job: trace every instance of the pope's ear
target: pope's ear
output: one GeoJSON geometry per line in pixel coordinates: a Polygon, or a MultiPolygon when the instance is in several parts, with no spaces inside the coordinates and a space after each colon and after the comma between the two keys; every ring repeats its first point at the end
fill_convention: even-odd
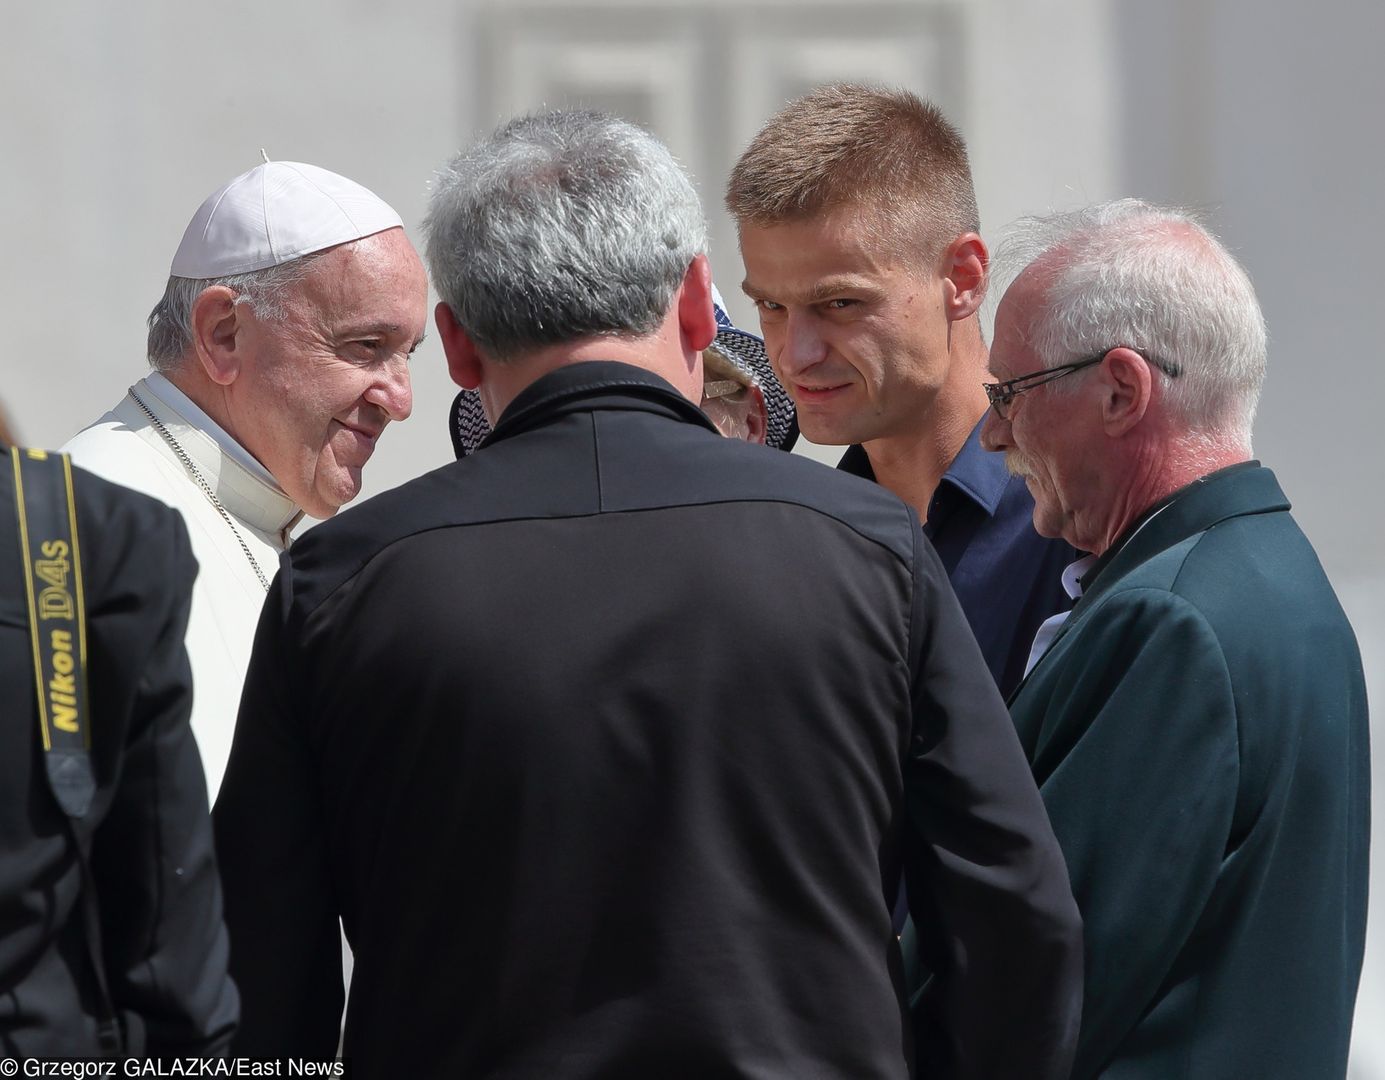
{"type": "Polygon", "coordinates": [[[949,322],[957,322],[975,315],[982,305],[986,292],[989,268],[989,254],[983,239],[973,231],[958,236],[946,247],[942,255],[941,271],[945,284],[945,309],[949,322]]]}
{"type": "Polygon", "coordinates": [[[242,307],[236,303],[237,293],[225,286],[210,286],[202,291],[193,302],[190,321],[192,336],[190,347],[202,372],[216,385],[227,386],[234,382],[241,370],[246,326],[242,307]]]}
{"type": "Polygon", "coordinates": [[[455,384],[467,390],[476,390],[481,386],[483,371],[477,347],[446,303],[440,301],[435,308],[435,322],[447,361],[450,376],[455,384]]]}

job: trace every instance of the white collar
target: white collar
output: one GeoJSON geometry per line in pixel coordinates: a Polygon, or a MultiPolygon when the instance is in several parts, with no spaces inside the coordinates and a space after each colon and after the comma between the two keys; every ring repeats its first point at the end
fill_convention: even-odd
{"type": "MultiPolygon", "coordinates": [[[[1072,612],[1068,610],[1055,614],[1043,622],[1037,631],[1025,669],[1026,677],[1051,646],[1056,638],[1059,630],[1072,612]]],[[[1098,562],[1098,555],[1088,554],[1068,564],[1061,574],[1061,584],[1068,596],[1076,602],[1083,593],[1082,577],[1098,562]]],[[[1127,543],[1166,508],[1168,503],[1144,520],[1124,542],[1127,543]]]]}
{"type": "Polygon", "coordinates": [[[1088,554],[1068,564],[1064,569],[1061,576],[1061,584],[1067,594],[1071,599],[1076,600],[1082,595],[1081,577],[1097,562],[1097,555],[1088,554]]]}
{"type": "Polygon", "coordinates": [[[160,372],[152,372],[130,389],[142,399],[192,460],[227,511],[260,532],[277,535],[286,540],[288,530],[302,517],[302,510],[294,504],[266,468],[160,372]]]}
{"type": "MultiPolygon", "coordinates": [[[[1060,629],[1071,613],[1070,609],[1055,614],[1044,621],[1037,630],[1023,675],[1027,676],[1052,645],[1060,629]]],[[[1082,595],[1082,576],[1097,562],[1097,556],[1088,554],[1068,564],[1061,574],[1061,584],[1068,596],[1075,601],[1082,595]]]]}

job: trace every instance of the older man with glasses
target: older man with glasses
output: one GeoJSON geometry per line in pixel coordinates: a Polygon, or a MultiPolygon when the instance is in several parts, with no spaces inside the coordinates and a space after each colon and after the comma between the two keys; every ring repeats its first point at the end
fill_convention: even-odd
{"type": "Polygon", "coordinates": [[[1369,808],[1366,698],[1358,646],[1336,597],[1272,473],[1251,458],[1250,429],[1265,369],[1266,331],[1251,281],[1215,238],[1185,214],[1127,200],[1021,225],[1014,245],[1025,267],[998,308],[983,442],[1024,478],[1034,498],[1036,528],[1093,554],[1068,570],[1078,601],[1069,618],[1040,632],[1032,668],[1010,707],[1067,861],[1086,933],[1086,994],[1074,1078],[1343,1077],[1364,940],[1369,808]]]}

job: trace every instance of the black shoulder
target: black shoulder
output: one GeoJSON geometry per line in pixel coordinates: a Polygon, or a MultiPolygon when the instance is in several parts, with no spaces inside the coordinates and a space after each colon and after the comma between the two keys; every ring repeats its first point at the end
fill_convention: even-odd
{"type": "Polygon", "coordinates": [[[518,438],[494,445],[377,495],[310,529],[294,543],[280,573],[292,574],[287,602],[306,614],[393,543],[430,530],[502,521],[741,502],[791,503],[847,526],[865,540],[883,547],[904,564],[913,565],[917,517],[897,496],[876,484],[839,471],[805,457],[721,437],[694,426],[657,421],[657,437],[620,437],[602,443],[598,467],[587,443],[518,438]]]}
{"type": "Polygon", "coordinates": [[[670,462],[667,475],[661,478],[632,459],[625,473],[631,479],[630,496],[632,502],[654,506],[671,499],[698,502],[758,501],[794,504],[836,521],[905,562],[912,562],[918,525],[916,515],[897,495],[876,483],[803,456],[696,432],[684,432],[687,440],[678,463],[670,462]]]}
{"type": "Polygon", "coordinates": [[[345,509],[329,520],[320,522],[296,539],[281,562],[281,575],[292,575],[287,602],[308,612],[359,571],[384,548],[411,535],[456,523],[462,470],[473,458],[457,460],[345,509]]]}
{"type": "MultiPolygon", "coordinates": [[[[73,492],[78,537],[86,577],[97,581],[116,573],[156,581],[183,568],[173,565],[184,561],[193,566],[186,527],[180,514],[157,499],[106,480],[73,465],[73,492]]],[[[10,460],[11,449],[0,452],[0,521],[11,523],[2,526],[8,538],[17,528],[14,476],[10,460]]]]}

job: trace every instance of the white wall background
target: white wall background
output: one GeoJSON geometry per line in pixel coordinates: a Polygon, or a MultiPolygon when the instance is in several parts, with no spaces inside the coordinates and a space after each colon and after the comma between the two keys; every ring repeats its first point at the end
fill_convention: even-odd
{"type": "MultiPolygon", "coordinates": [[[[1129,194],[1199,206],[1252,272],[1272,330],[1271,372],[1257,427],[1257,454],[1277,471],[1358,628],[1374,702],[1385,702],[1385,514],[1377,433],[1385,397],[1378,318],[1385,212],[1382,208],[1385,6],[1374,0],[1165,0],[651,0],[295,1],[209,5],[162,0],[8,4],[0,10],[0,229],[1,399],[23,441],[54,446],[112,405],[143,371],[143,318],[159,294],[182,229],[204,195],[268,154],[312,162],[356,178],[393,203],[412,229],[421,218],[433,168],[510,111],[577,100],[619,109],[653,126],[694,170],[713,220],[714,270],[739,320],[752,318],[737,296],[741,270],[720,198],[726,172],[753,131],[785,99],[828,77],[868,77],[907,85],[937,100],[967,133],[987,233],[1020,214],[1129,194]]],[[[415,416],[386,435],[367,475],[367,496],[449,458],[445,416],[453,393],[435,339],[414,358],[415,416]]],[[[1357,1023],[1353,1077],[1385,1080],[1385,948],[1377,899],[1357,1023]]],[[[1385,807],[1385,779],[1377,750],[1377,811],[1385,807]]]]}

